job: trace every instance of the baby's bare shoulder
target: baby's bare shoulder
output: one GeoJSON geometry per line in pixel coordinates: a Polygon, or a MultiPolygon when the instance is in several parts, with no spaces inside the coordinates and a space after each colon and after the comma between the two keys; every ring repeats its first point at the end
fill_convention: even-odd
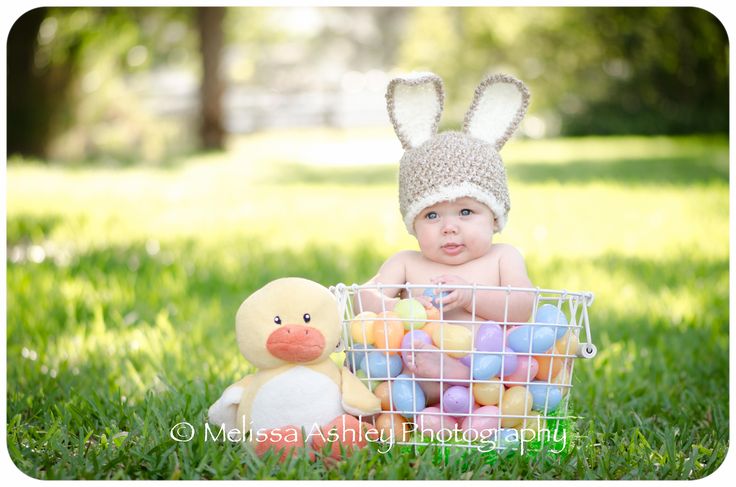
{"type": "Polygon", "coordinates": [[[521,252],[515,247],[509,244],[503,243],[496,244],[492,244],[491,251],[495,258],[502,259],[506,257],[513,258],[519,258],[523,259],[521,252]]]}

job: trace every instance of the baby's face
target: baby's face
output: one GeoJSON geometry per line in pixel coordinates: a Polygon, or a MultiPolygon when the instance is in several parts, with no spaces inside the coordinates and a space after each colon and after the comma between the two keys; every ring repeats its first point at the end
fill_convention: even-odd
{"type": "Polygon", "coordinates": [[[458,265],[468,262],[484,255],[490,250],[493,233],[493,214],[487,206],[471,198],[464,197],[451,202],[447,201],[438,203],[421,211],[414,222],[414,229],[422,254],[428,259],[435,262],[451,265],[458,265]]]}

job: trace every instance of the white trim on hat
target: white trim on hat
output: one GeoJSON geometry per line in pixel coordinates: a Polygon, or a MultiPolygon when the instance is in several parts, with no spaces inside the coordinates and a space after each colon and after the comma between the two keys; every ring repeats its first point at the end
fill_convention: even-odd
{"type": "Polygon", "coordinates": [[[475,184],[465,182],[461,184],[457,185],[441,187],[436,191],[416,201],[408,208],[404,217],[404,222],[408,232],[412,235],[416,236],[414,229],[414,220],[422,210],[435,204],[444,201],[452,201],[464,197],[469,197],[475,199],[489,207],[494,216],[494,233],[498,233],[505,227],[507,216],[505,209],[495,196],[483,190],[475,184]]]}

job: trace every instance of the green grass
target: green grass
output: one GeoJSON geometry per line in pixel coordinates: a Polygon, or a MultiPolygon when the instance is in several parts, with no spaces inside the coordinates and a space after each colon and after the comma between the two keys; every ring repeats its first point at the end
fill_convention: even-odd
{"type": "Polygon", "coordinates": [[[505,150],[513,207],[507,228],[499,239],[522,248],[534,285],[596,292],[589,318],[599,356],[576,364],[571,401],[576,437],[569,455],[511,455],[489,463],[480,455],[452,452],[444,465],[432,462],[438,452],[433,447],[415,456],[396,448],[383,455],[369,448],[333,467],[299,458],[282,465],[269,456],[261,460],[239,444],[205,441],[203,429],[206,410],[226,386],[251,370],[239,353],[234,336],[234,312],[248,294],[273,279],[288,275],[303,276],[325,284],[366,281],[391,252],[416,245],[403,229],[397,210],[394,161],[401,153],[388,132],[301,131],[260,135],[237,140],[229,153],[189,159],[166,168],[53,168],[18,160],[7,168],[7,375],[8,447],[12,460],[26,474],[43,479],[75,478],[480,479],[696,479],[717,470],[728,450],[728,264],[728,146],[723,138],[594,138],[541,141],[512,141],[505,150]],[[168,431],[183,420],[198,426],[193,441],[174,443],[168,431]],[[330,161],[355,162],[354,166],[334,167],[330,161]],[[328,164],[320,165],[320,147],[328,164]]]}

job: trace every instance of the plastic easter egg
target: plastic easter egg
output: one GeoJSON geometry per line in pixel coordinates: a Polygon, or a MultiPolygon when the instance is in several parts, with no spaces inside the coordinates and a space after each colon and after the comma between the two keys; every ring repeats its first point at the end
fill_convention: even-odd
{"type": "Polygon", "coordinates": [[[544,304],[538,308],[534,321],[537,323],[549,324],[554,325],[556,339],[558,339],[564,335],[569,329],[567,319],[564,313],[554,305],[548,304],[544,304]]]}
{"type": "Polygon", "coordinates": [[[435,294],[433,288],[428,288],[424,290],[423,295],[431,300],[432,306],[438,309],[440,308],[440,300],[444,297],[450,293],[450,291],[442,291],[441,293],[435,294]]]}
{"type": "Polygon", "coordinates": [[[432,338],[435,345],[442,350],[453,350],[452,352],[448,351],[448,355],[455,358],[463,358],[471,352],[471,345],[473,337],[471,331],[463,326],[455,325],[443,324],[443,326],[438,327],[433,331],[432,338]]]}
{"type": "Polygon", "coordinates": [[[533,397],[526,387],[520,386],[514,386],[503,392],[500,409],[503,416],[501,424],[504,428],[515,426],[523,421],[522,416],[528,415],[532,408],[533,397]]]}
{"type": "Polygon", "coordinates": [[[514,372],[502,377],[505,382],[513,383],[514,382],[520,382],[525,383],[530,382],[534,379],[538,372],[539,366],[536,359],[527,355],[521,355],[517,357],[517,366],[514,372]]]}
{"type": "Polygon", "coordinates": [[[441,315],[440,310],[434,307],[430,307],[432,308],[426,309],[427,319],[427,324],[422,328],[430,334],[432,333],[427,330],[427,326],[431,324],[435,324],[441,319],[441,315]]]}
{"type": "MultiPolygon", "coordinates": [[[[475,401],[482,405],[497,405],[500,400],[501,388],[504,386],[499,382],[481,382],[473,384],[472,388],[475,401]]],[[[494,377],[492,380],[498,380],[498,377],[494,377]]]]}
{"type": "Polygon", "coordinates": [[[432,345],[432,338],[424,330],[414,330],[407,333],[402,339],[400,346],[402,350],[401,355],[404,363],[409,363],[412,361],[411,357],[414,352],[412,352],[412,343],[420,342],[432,345]]]}
{"type": "Polygon", "coordinates": [[[535,325],[525,325],[514,329],[508,335],[508,344],[511,349],[520,353],[527,353],[531,352],[537,354],[545,352],[551,348],[555,341],[555,333],[552,327],[535,325]]]}
{"type": "Polygon", "coordinates": [[[520,438],[520,434],[516,429],[512,428],[503,428],[499,430],[495,438],[497,448],[502,449],[506,449],[513,448],[518,445],[520,438]]]}
{"type": "Polygon", "coordinates": [[[556,341],[555,348],[560,354],[571,355],[576,356],[579,346],[579,339],[570,329],[566,334],[556,341]]]}
{"type": "Polygon", "coordinates": [[[529,385],[528,390],[532,395],[533,401],[532,408],[539,411],[550,412],[556,410],[562,399],[562,393],[560,388],[541,381],[529,385]]]}
{"type": "Polygon", "coordinates": [[[388,355],[384,352],[380,351],[371,351],[361,365],[360,370],[363,370],[368,378],[373,379],[386,379],[398,376],[401,372],[403,365],[401,358],[397,355],[388,355]]]}
{"type": "Polygon", "coordinates": [[[471,368],[472,374],[472,378],[476,380],[487,380],[501,372],[502,358],[500,354],[485,354],[475,353],[461,359],[460,361],[471,368]],[[470,359],[472,355],[472,362],[470,359]]]}
{"type": "Polygon", "coordinates": [[[388,350],[388,354],[393,355],[397,354],[400,347],[401,341],[404,335],[404,327],[396,314],[391,311],[379,314],[374,324],[373,333],[374,338],[373,342],[377,350],[388,350]]]}
{"type": "Polygon", "coordinates": [[[518,356],[510,347],[506,347],[505,350],[506,353],[502,355],[502,375],[504,376],[512,374],[515,372],[518,366],[518,356]]]}
{"type": "Polygon", "coordinates": [[[467,414],[471,412],[473,404],[472,397],[468,388],[463,386],[450,386],[444,393],[442,399],[442,405],[444,412],[453,414],[456,413],[463,413],[467,414]]]}
{"type": "Polygon", "coordinates": [[[366,372],[362,369],[358,369],[355,373],[355,376],[359,378],[366,386],[369,390],[373,392],[376,387],[381,383],[381,381],[373,380],[368,380],[366,372]]]}
{"type": "Polygon", "coordinates": [[[364,311],[353,318],[350,322],[350,334],[354,344],[364,344],[373,345],[373,332],[374,322],[377,314],[371,311],[364,311]]]}
{"type": "Polygon", "coordinates": [[[417,429],[422,435],[443,440],[447,440],[453,436],[453,432],[457,427],[458,421],[455,417],[442,413],[439,407],[433,406],[426,408],[417,415],[416,420],[417,429]]]}
{"type": "Polygon", "coordinates": [[[390,399],[390,391],[389,393],[390,386],[390,382],[385,381],[378,384],[373,391],[374,395],[381,401],[381,410],[388,411],[392,410],[390,399]]]}
{"type": "Polygon", "coordinates": [[[425,332],[431,337],[434,335],[435,331],[439,329],[440,326],[444,327],[448,326],[447,324],[439,322],[428,322],[421,330],[425,332]]]}
{"type": "Polygon", "coordinates": [[[569,392],[572,379],[572,373],[571,369],[567,367],[563,367],[557,375],[553,378],[551,382],[559,386],[561,390],[563,397],[569,392]]]}
{"type": "Polygon", "coordinates": [[[416,329],[422,328],[426,323],[427,316],[425,308],[418,300],[411,298],[407,299],[400,299],[395,305],[393,310],[403,321],[403,326],[405,330],[416,329]]]}
{"type": "Polygon", "coordinates": [[[369,345],[365,346],[361,344],[355,344],[352,348],[352,350],[346,351],[346,359],[345,364],[353,373],[360,369],[362,363],[366,358],[368,353],[370,353],[365,350],[370,350],[374,348],[373,346],[369,345]]]}
{"type": "Polygon", "coordinates": [[[478,351],[499,351],[503,350],[503,338],[504,333],[502,327],[498,324],[494,322],[488,322],[479,326],[476,332],[474,348],[478,351]]]}
{"type": "Polygon", "coordinates": [[[391,384],[391,394],[396,411],[406,417],[413,417],[414,414],[422,410],[426,407],[426,397],[424,393],[417,383],[411,379],[408,375],[400,374],[391,384]]]}
{"type": "Polygon", "coordinates": [[[485,440],[492,436],[493,432],[499,429],[500,423],[499,408],[495,406],[483,406],[474,410],[472,416],[467,416],[462,420],[461,429],[464,433],[463,439],[469,439],[472,441],[485,440]]]}
{"type": "Polygon", "coordinates": [[[376,428],[379,434],[379,440],[383,442],[408,442],[415,427],[412,424],[400,415],[396,414],[382,413],[376,418],[375,423],[376,428]]]}

